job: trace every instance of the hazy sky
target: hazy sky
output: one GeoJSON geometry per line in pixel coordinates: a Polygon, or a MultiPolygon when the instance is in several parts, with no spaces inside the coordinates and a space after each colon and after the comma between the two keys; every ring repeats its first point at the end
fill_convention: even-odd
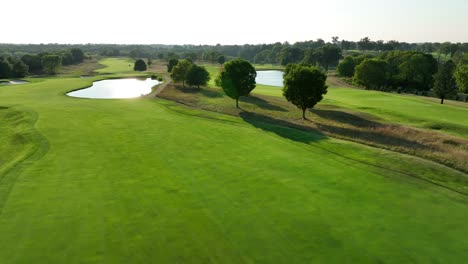
{"type": "Polygon", "coordinates": [[[328,41],[333,36],[338,36],[342,39],[355,40],[368,36],[374,40],[395,40],[411,42],[437,41],[468,42],[468,0],[295,0],[278,1],[248,0],[168,0],[164,1],[150,0],[100,0],[28,0],[4,0],[0,5],[0,43],[98,43],[147,44],[251,44],[279,42],[287,41],[292,42],[322,38],[328,41]]]}

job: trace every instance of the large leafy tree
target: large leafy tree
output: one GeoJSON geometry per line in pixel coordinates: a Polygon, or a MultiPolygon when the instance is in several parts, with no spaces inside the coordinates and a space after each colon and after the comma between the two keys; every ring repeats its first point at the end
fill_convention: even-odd
{"type": "Polygon", "coordinates": [[[220,55],[219,57],[218,55],[217,62],[222,65],[226,60],[225,56],[224,55],[220,55]]]}
{"type": "Polygon", "coordinates": [[[326,74],[316,67],[305,65],[291,64],[286,67],[284,77],[284,82],[283,95],[287,100],[295,105],[302,110],[302,118],[306,119],[305,113],[308,108],[312,108],[323,99],[323,95],[327,93],[327,88],[326,81],[327,77],[326,74]]]}
{"type": "Polygon", "coordinates": [[[279,54],[280,64],[285,66],[286,65],[292,63],[298,63],[302,61],[304,56],[304,52],[302,49],[294,47],[284,47],[279,54]]]}
{"type": "Polygon", "coordinates": [[[354,82],[359,85],[363,86],[367,89],[379,89],[386,85],[387,79],[387,71],[388,65],[385,61],[378,59],[366,59],[360,64],[355,68],[354,82]]]}
{"type": "Polygon", "coordinates": [[[0,57],[0,79],[5,78],[9,78],[12,74],[12,70],[13,72],[12,66],[8,60],[3,58],[4,57],[0,57]]]}
{"type": "Polygon", "coordinates": [[[362,51],[371,50],[373,48],[373,44],[369,37],[364,37],[366,38],[362,38],[357,44],[358,48],[362,51]]]}
{"type": "Polygon", "coordinates": [[[347,56],[338,64],[337,71],[340,76],[347,77],[353,77],[354,75],[356,64],[355,58],[351,56],[347,56]]]}
{"type": "Polygon", "coordinates": [[[355,70],[356,66],[363,62],[366,59],[371,57],[364,55],[360,55],[362,56],[348,56],[343,59],[338,65],[337,67],[337,71],[340,76],[347,77],[353,77],[355,73],[355,70]]]}
{"type": "Polygon", "coordinates": [[[216,82],[217,86],[222,87],[223,91],[230,97],[236,100],[236,107],[239,108],[238,100],[240,96],[245,96],[249,95],[251,91],[255,88],[256,84],[255,78],[257,74],[255,69],[252,64],[242,59],[236,59],[228,62],[224,64],[224,69],[218,76],[216,82]]]}
{"type": "Polygon", "coordinates": [[[56,74],[59,70],[62,64],[62,60],[60,56],[58,55],[52,55],[48,54],[50,55],[44,55],[42,58],[42,63],[44,71],[49,74],[56,74]]]}
{"type": "Polygon", "coordinates": [[[455,85],[456,85],[454,74],[456,67],[456,65],[450,60],[445,63],[439,66],[439,69],[435,77],[434,93],[441,99],[441,104],[444,104],[444,99],[448,98],[456,93],[455,85]]]}
{"type": "Polygon", "coordinates": [[[318,61],[321,67],[322,66],[327,72],[330,66],[336,66],[341,58],[342,58],[342,52],[340,48],[336,46],[328,44],[318,49],[317,54],[318,52],[318,61]]]}
{"type": "Polygon", "coordinates": [[[81,49],[77,48],[72,48],[70,51],[71,54],[73,59],[73,63],[78,63],[76,64],[83,62],[83,61],[85,57],[84,53],[81,49]]]}
{"type": "Polygon", "coordinates": [[[173,67],[176,66],[179,61],[177,61],[179,60],[175,58],[171,58],[168,62],[167,66],[167,70],[169,73],[172,72],[173,67]]]}
{"type": "Polygon", "coordinates": [[[29,68],[29,72],[36,73],[40,73],[43,69],[42,64],[41,57],[38,55],[25,54],[21,59],[29,68]]]}
{"type": "Polygon", "coordinates": [[[21,78],[25,77],[28,73],[28,66],[25,64],[20,60],[15,60],[12,67],[12,76],[15,78],[21,78]]]}
{"type": "Polygon", "coordinates": [[[135,61],[134,67],[134,71],[146,71],[147,69],[147,65],[143,59],[139,59],[135,61]]]}
{"type": "Polygon", "coordinates": [[[456,70],[454,76],[459,87],[464,93],[468,93],[468,65],[466,64],[461,64],[463,65],[459,65],[456,70]]]}
{"type": "Polygon", "coordinates": [[[415,89],[421,91],[429,91],[433,84],[433,76],[437,71],[437,62],[432,55],[425,54],[419,53],[414,53],[408,55],[404,61],[399,65],[399,74],[397,77],[401,82],[402,85],[408,88],[415,89]]]}
{"type": "Polygon", "coordinates": [[[185,87],[185,82],[187,79],[187,74],[192,64],[190,61],[186,60],[180,60],[172,69],[171,74],[171,78],[176,82],[181,82],[183,83],[183,87],[185,87]]]}
{"type": "Polygon", "coordinates": [[[199,66],[195,64],[192,64],[189,69],[187,73],[186,80],[187,78],[187,84],[191,86],[195,86],[200,87],[200,85],[205,86],[208,82],[210,80],[210,76],[208,71],[203,66],[199,66]]]}
{"type": "Polygon", "coordinates": [[[304,56],[302,62],[302,63],[314,66],[319,62],[319,58],[320,54],[317,50],[310,48],[306,50],[305,49],[304,56]]]}

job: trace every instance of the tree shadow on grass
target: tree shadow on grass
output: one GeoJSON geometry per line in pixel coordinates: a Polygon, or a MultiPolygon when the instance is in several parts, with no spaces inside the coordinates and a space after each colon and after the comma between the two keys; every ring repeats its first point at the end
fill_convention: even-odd
{"type": "Polygon", "coordinates": [[[205,89],[196,87],[190,87],[188,86],[184,87],[180,85],[174,85],[175,89],[183,93],[190,94],[196,94],[198,93],[204,96],[212,98],[222,98],[223,96],[224,95],[220,92],[209,89],[205,89]]]}
{"type": "Polygon", "coordinates": [[[429,147],[418,142],[407,134],[405,132],[407,128],[401,126],[395,125],[384,124],[345,112],[333,110],[325,110],[313,109],[312,112],[324,119],[333,121],[339,124],[345,124],[353,126],[355,128],[349,127],[337,126],[325,123],[318,123],[317,125],[320,130],[321,131],[360,141],[361,142],[396,147],[402,147],[410,149],[429,149],[429,147]]]}
{"type": "Polygon", "coordinates": [[[272,104],[268,101],[262,98],[256,96],[248,95],[250,96],[242,97],[241,98],[240,102],[245,102],[253,104],[263,109],[269,110],[272,111],[276,111],[287,112],[287,110],[282,107],[272,104]]]}
{"type": "Polygon", "coordinates": [[[347,113],[325,113],[336,115],[334,121],[355,125],[355,127],[345,127],[324,123],[313,122],[318,129],[312,127],[274,118],[269,116],[251,112],[243,111],[238,114],[243,120],[252,125],[263,130],[274,133],[284,138],[304,143],[308,143],[328,138],[326,134],[334,135],[336,137],[359,142],[366,144],[395,147],[402,147],[408,149],[421,149],[419,150],[429,149],[429,146],[426,146],[410,138],[406,138],[405,133],[398,133],[399,126],[392,126],[368,120],[347,113]],[[376,128],[386,129],[391,128],[390,133],[384,133],[376,128]],[[340,120],[347,116],[351,119],[345,120],[340,120]]]}
{"type": "Polygon", "coordinates": [[[223,96],[223,94],[219,91],[215,91],[207,89],[202,89],[201,88],[200,93],[203,95],[207,97],[214,98],[222,98],[223,96]]]}
{"type": "Polygon", "coordinates": [[[360,116],[341,111],[332,110],[312,109],[311,112],[323,118],[328,120],[332,120],[336,122],[341,123],[352,125],[358,127],[369,127],[367,128],[382,126],[382,124],[362,117],[360,116]]]}
{"type": "Polygon", "coordinates": [[[313,129],[313,128],[300,125],[296,124],[283,120],[272,118],[272,117],[256,113],[244,111],[238,114],[243,120],[257,128],[259,128],[265,131],[274,133],[279,136],[285,138],[299,142],[304,143],[308,143],[321,140],[328,138],[319,131],[313,129]]]}
{"type": "Polygon", "coordinates": [[[200,92],[201,89],[195,87],[191,87],[187,86],[183,87],[182,85],[174,85],[174,88],[179,91],[183,93],[192,94],[200,92]]]}

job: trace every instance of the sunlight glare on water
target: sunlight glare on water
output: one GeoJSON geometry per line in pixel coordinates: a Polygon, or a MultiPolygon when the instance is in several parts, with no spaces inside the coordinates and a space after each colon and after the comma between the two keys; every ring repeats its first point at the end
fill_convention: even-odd
{"type": "Polygon", "coordinates": [[[285,74],[281,71],[275,70],[269,70],[265,71],[257,71],[256,83],[259,84],[271,86],[283,87],[283,74],[285,74]]]}
{"type": "Polygon", "coordinates": [[[73,97],[86,98],[115,99],[130,98],[134,98],[151,93],[152,87],[160,83],[159,81],[149,78],[145,79],[120,79],[106,80],[94,82],[91,87],[71,92],[66,94],[73,97]]]}

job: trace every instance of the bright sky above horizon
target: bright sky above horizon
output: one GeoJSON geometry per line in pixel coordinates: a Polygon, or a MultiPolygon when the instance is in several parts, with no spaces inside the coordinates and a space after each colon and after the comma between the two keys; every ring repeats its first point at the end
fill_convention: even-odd
{"type": "Polygon", "coordinates": [[[464,0],[329,0],[291,0],[285,1],[251,0],[183,0],[175,1],[137,0],[133,1],[123,0],[106,1],[92,0],[71,1],[63,0],[17,0],[3,2],[0,6],[0,43],[104,43],[137,44],[250,44],[312,40],[319,38],[329,41],[333,35],[343,39],[355,41],[367,36],[374,40],[394,40],[410,42],[468,42],[468,1],[464,0]]]}

